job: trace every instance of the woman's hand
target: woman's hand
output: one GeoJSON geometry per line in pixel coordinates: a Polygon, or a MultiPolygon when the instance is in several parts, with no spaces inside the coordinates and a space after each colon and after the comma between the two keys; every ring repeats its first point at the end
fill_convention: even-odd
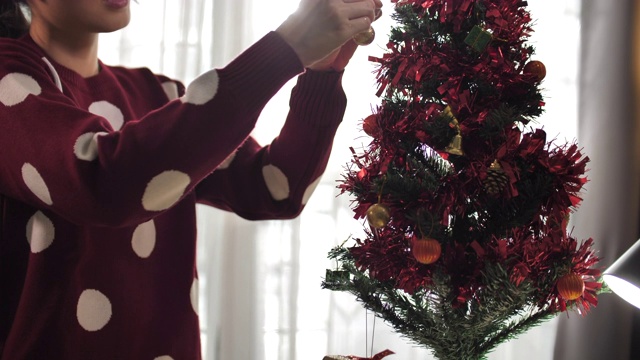
{"type": "Polygon", "coordinates": [[[381,0],[301,0],[298,10],[294,13],[276,30],[297,54],[304,66],[316,70],[331,70],[342,71],[358,46],[351,39],[355,34],[368,30],[382,6],[381,0]]]}

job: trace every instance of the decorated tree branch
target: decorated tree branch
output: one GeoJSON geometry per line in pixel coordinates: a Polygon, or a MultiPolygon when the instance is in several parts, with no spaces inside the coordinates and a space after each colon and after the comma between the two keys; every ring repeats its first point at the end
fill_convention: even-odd
{"type": "Polygon", "coordinates": [[[597,304],[597,294],[603,289],[591,239],[577,241],[567,229],[568,217],[581,203],[580,192],[586,181],[585,171],[588,160],[575,143],[554,145],[543,130],[534,128],[534,120],[542,114],[544,105],[540,85],[546,74],[544,63],[531,59],[535,49],[526,43],[533,27],[526,0],[394,0],[397,25],[391,32],[387,51],[382,57],[369,59],[378,64],[377,75],[381,104],[361,123],[371,141],[362,152],[355,152],[338,187],[353,198],[354,217],[365,221],[364,235],[332,250],[328,257],[336,260],[337,268],[328,271],[323,286],[331,290],[351,292],[369,310],[390,323],[398,333],[415,343],[430,348],[439,360],[481,360],[496,346],[565,311],[573,310],[583,314],[597,304]]]}

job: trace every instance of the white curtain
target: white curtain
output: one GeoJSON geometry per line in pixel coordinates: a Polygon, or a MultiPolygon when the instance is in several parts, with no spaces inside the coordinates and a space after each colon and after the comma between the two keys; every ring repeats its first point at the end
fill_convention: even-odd
{"type": "MultiPolygon", "coordinates": [[[[579,126],[578,136],[585,151],[591,158],[589,176],[590,182],[586,184],[586,194],[583,207],[572,217],[577,236],[594,237],[604,269],[610,265],[635,242],[640,234],[640,116],[640,107],[637,99],[640,86],[640,27],[637,21],[640,17],[640,3],[635,0],[621,0],[614,3],[595,0],[582,0],[582,43],[580,79],[579,126]]],[[[600,303],[588,317],[561,318],[554,356],[559,360],[570,359],[595,360],[605,359],[626,360],[640,359],[640,311],[613,294],[607,294],[600,297],[600,303]]]]}
{"type": "MultiPolygon", "coordinates": [[[[362,234],[362,224],[353,219],[348,195],[337,196],[336,183],[351,155],[348,147],[361,148],[369,141],[359,124],[380,101],[375,96],[374,65],[366,60],[369,55],[379,56],[383,53],[392,21],[393,3],[383,0],[385,16],[375,24],[377,35],[375,43],[358,51],[343,78],[349,102],[344,121],[336,138],[328,169],[303,214],[295,220],[250,222],[231,214],[202,206],[198,208],[200,301],[199,305],[202,331],[203,357],[208,360],[320,360],[327,354],[368,356],[388,348],[397,353],[388,359],[433,359],[428,351],[408,343],[371,314],[367,314],[352,296],[321,289],[320,285],[326,269],[333,266],[326,257],[329,250],[352,235],[362,234]]],[[[148,67],[155,71],[188,83],[200,73],[210,68],[223,66],[265,33],[276,28],[297,6],[299,0],[260,1],[256,0],[141,0],[139,4],[132,4],[132,22],[125,30],[101,37],[100,57],[105,63],[148,67]]],[[[575,133],[577,93],[576,86],[579,28],[579,0],[558,1],[529,1],[536,29],[531,41],[538,51],[535,58],[547,64],[548,75],[545,81],[546,114],[539,119],[539,125],[559,141],[574,140],[575,133]]],[[[503,345],[490,355],[490,360],[543,360],[552,358],[556,324],[555,320],[532,330],[518,339],[503,345]]],[[[292,80],[266,107],[253,135],[262,143],[267,143],[275,136],[284,121],[292,80]]]]}

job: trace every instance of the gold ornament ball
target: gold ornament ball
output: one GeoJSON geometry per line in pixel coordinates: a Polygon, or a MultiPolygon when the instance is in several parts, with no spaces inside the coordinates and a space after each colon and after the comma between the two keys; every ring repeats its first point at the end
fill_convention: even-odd
{"type": "Polygon", "coordinates": [[[375,37],[375,32],[372,26],[367,30],[359,33],[353,36],[353,40],[355,41],[357,45],[364,46],[371,44],[374,41],[375,37]]]}
{"type": "Polygon", "coordinates": [[[368,208],[366,214],[367,220],[372,227],[378,229],[382,228],[387,225],[390,220],[390,211],[388,207],[382,204],[378,203],[368,208]]]}
{"type": "Polygon", "coordinates": [[[584,292],[585,286],[584,281],[580,275],[573,273],[569,273],[569,274],[562,276],[558,281],[556,286],[559,294],[562,298],[568,301],[575,300],[582,296],[584,292]]]}
{"type": "Polygon", "coordinates": [[[534,80],[539,82],[543,80],[546,76],[546,68],[544,64],[540,61],[535,60],[529,62],[524,66],[523,71],[524,74],[533,76],[534,80]]]}
{"type": "Polygon", "coordinates": [[[440,257],[442,251],[440,243],[436,240],[431,238],[414,238],[412,245],[412,252],[416,260],[421,263],[427,265],[435,263],[440,257]]]}

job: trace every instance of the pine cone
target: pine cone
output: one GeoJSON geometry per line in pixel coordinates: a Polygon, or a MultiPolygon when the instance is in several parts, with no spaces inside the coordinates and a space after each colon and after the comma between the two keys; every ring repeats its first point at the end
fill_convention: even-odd
{"type": "Polygon", "coordinates": [[[497,160],[494,160],[487,171],[487,177],[483,182],[486,192],[490,195],[495,195],[501,192],[505,188],[509,181],[509,178],[497,160]]]}

